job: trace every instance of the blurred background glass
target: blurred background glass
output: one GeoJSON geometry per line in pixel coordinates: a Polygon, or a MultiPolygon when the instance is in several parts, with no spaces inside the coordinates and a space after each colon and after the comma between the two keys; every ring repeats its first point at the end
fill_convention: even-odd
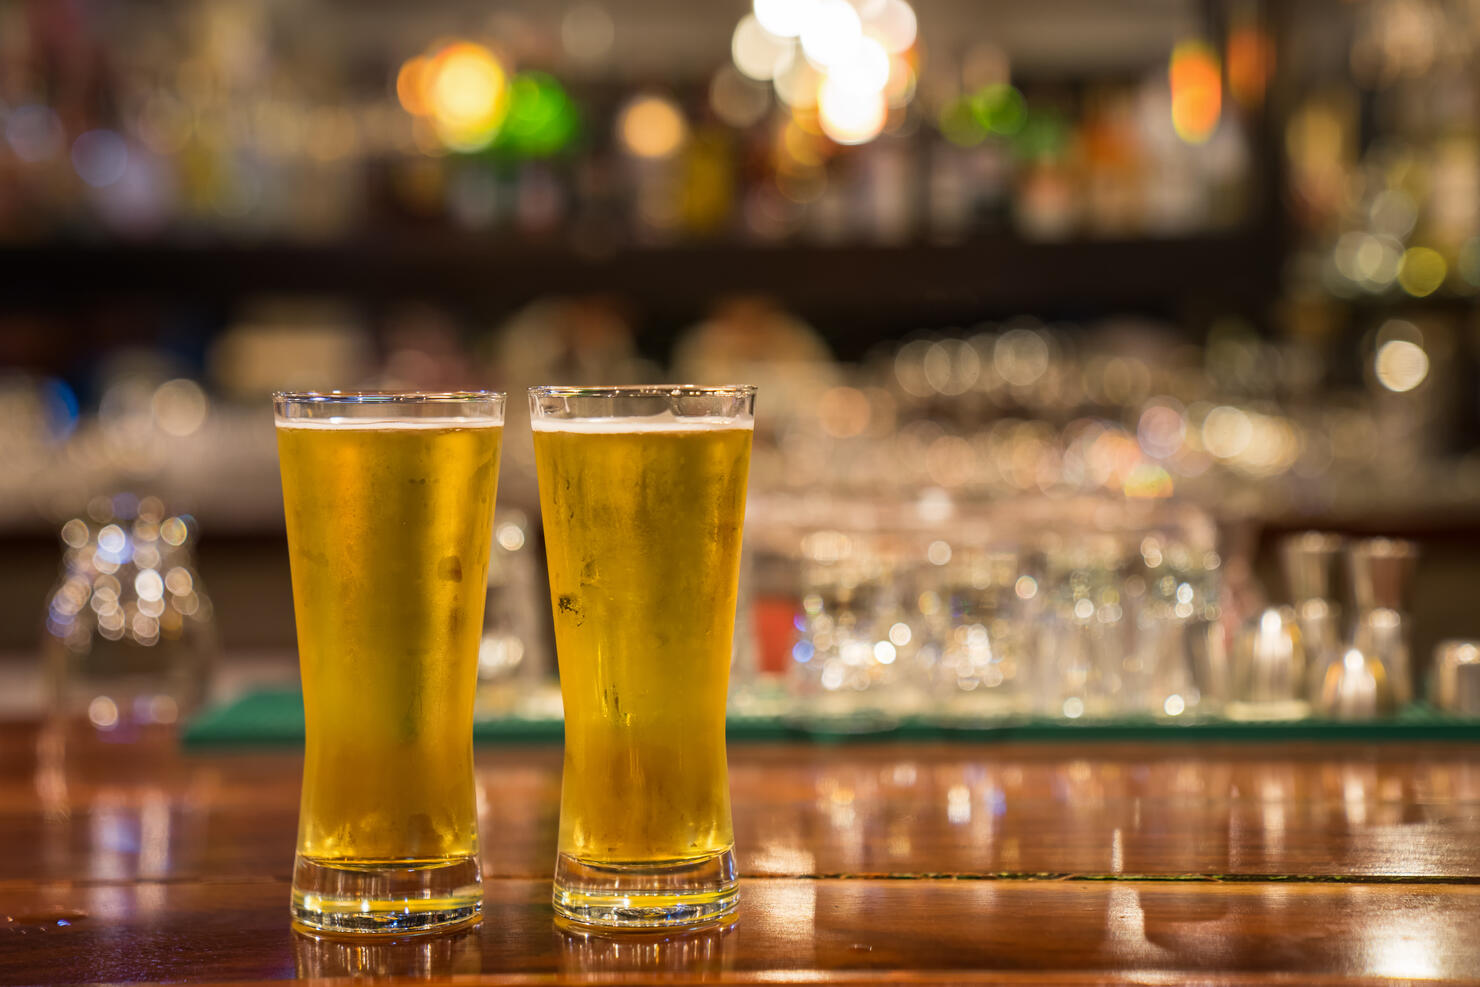
{"type": "MultiPolygon", "coordinates": [[[[283,387],[522,388],[535,383],[752,382],[761,390],[737,665],[737,703],[825,729],[863,729],[921,715],[964,726],[1012,716],[1179,718],[1319,707],[1328,682],[1375,663],[1394,702],[1421,695],[1439,641],[1480,635],[1468,598],[1480,533],[1480,158],[1480,8],[1465,0],[1115,0],[765,0],[679,5],[638,0],[472,3],[0,0],[0,656],[5,710],[41,704],[35,653],[102,525],[89,508],[126,490],[191,518],[192,576],[207,581],[224,652],[217,692],[292,676],[292,616],[267,392],[283,387]],[[1296,559],[1303,531],[1349,537],[1347,564],[1296,559]],[[75,518],[87,531],[61,562],[55,538],[75,518]],[[1390,560],[1364,541],[1379,534],[1409,547],[1390,560]],[[1374,569],[1402,569],[1401,585],[1372,589],[1374,569]]],[[[553,672],[528,423],[512,400],[482,671],[488,708],[506,708],[553,672]]]]}

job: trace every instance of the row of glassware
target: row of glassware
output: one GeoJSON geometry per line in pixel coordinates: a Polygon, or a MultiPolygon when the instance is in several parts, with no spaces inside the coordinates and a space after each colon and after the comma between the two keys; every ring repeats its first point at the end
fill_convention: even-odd
{"type": "Polygon", "coordinates": [[[783,716],[822,730],[870,730],[918,719],[958,726],[986,725],[1027,716],[1073,720],[1152,716],[1174,722],[1218,716],[1237,720],[1289,720],[1320,713],[1355,719],[1389,712],[1414,698],[1403,597],[1415,556],[1411,545],[1378,539],[1349,546],[1355,609],[1350,629],[1342,626],[1331,573],[1343,545],[1334,535],[1302,535],[1288,540],[1283,549],[1293,606],[1260,608],[1247,588],[1247,561],[1224,562],[1214,520],[1192,504],[1088,497],[1061,501],[1039,498],[971,505],[927,495],[913,502],[774,499],[758,505],[748,592],[764,595],[794,579],[795,635],[782,662],[764,653],[778,638],[740,625],[732,713],[783,716]]]}
{"type": "MultiPolygon", "coordinates": [[[[1406,594],[1417,555],[1408,543],[1376,539],[1346,545],[1336,536],[1311,533],[1287,538],[1281,548],[1290,605],[1262,607],[1248,590],[1247,560],[1220,554],[1218,527],[1206,512],[1186,502],[1099,497],[963,503],[937,490],[910,500],[778,495],[758,497],[752,505],[736,635],[731,714],[780,718],[824,730],[871,730],[919,719],[968,727],[1028,716],[1082,720],[1114,717],[1292,719],[1318,713],[1359,718],[1389,712],[1414,698],[1406,594]],[[1335,573],[1344,549],[1348,562],[1352,618],[1343,624],[1335,573]]],[[[193,566],[193,520],[168,515],[158,500],[120,495],[63,527],[64,574],[47,605],[48,659],[54,692],[81,685],[89,719],[106,730],[133,720],[167,721],[186,713],[205,695],[214,635],[210,604],[193,566]],[[97,701],[114,678],[140,678],[134,702],[97,701]]],[[[543,578],[529,519],[512,509],[497,524],[479,669],[487,714],[559,715],[553,690],[532,688],[555,673],[542,620],[543,578]]]]}

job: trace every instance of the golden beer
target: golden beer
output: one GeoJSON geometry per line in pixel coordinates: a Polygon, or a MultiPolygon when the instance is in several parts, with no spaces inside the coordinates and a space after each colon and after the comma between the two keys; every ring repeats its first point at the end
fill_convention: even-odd
{"type": "Polygon", "coordinates": [[[747,422],[660,420],[542,420],[536,417],[534,437],[565,718],[565,748],[556,885],[556,908],[568,917],[597,924],[681,924],[722,914],[734,906],[733,839],[725,751],[725,712],[752,430],[747,422]],[[627,908],[602,908],[602,880],[610,881],[627,908]],[[653,910],[653,922],[633,914],[653,910]]]}
{"type": "Polygon", "coordinates": [[[472,717],[501,440],[501,421],[414,419],[400,420],[279,421],[278,439],[306,720],[306,748],[294,890],[294,913],[308,925],[339,930],[396,930],[440,924],[477,913],[479,894],[478,840],[472,762],[472,717]]]}

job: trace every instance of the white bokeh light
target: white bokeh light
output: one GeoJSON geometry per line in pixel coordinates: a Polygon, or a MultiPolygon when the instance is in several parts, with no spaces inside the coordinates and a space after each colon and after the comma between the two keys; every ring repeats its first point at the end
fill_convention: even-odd
{"type": "Polygon", "coordinates": [[[772,34],[752,15],[748,14],[739,21],[732,37],[731,52],[734,63],[741,73],[756,81],[770,81],[786,64],[793,46],[792,42],[772,34]]]}
{"type": "Polygon", "coordinates": [[[862,37],[862,23],[856,10],[845,0],[818,0],[809,7],[807,21],[800,35],[803,50],[808,60],[819,67],[826,69],[842,63],[852,55],[862,37]]]}
{"type": "Polygon", "coordinates": [[[889,81],[891,67],[889,54],[878,40],[870,37],[862,37],[852,53],[828,71],[829,79],[846,88],[863,92],[882,91],[889,81]]]}
{"type": "Polygon", "coordinates": [[[815,6],[815,0],[754,0],[753,8],[755,17],[763,27],[773,35],[782,38],[795,38],[800,34],[808,22],[811,7],[815,6]]]}
{"type": "Polygon", "coordinates": [[[882,92],[855,89],[840,84],[829,77],[821,87],[818,97],[819,121],[823,131],[828,137],[839,144],[852,145],[866,143],[879,135],[887,118],[887,105],[882,92]]]}
{"type": "Polygon", "coordinates": [[[1429,358],[1421,346],[1411,341],[1399,339],[1386,342],[1377,351],[1374,368],[1378,380],[1386,389],[1398,393],[1414,390],[1427,376],[1430,364],[1429,358]]]}
{"type": "Polygon", "coordinates": [[[885,0],[880,12],[869,21],[869,33],[876,36],[890,52],[903,52],[915,43],[918,28],[915,12],[906,0],[885,0]]]}

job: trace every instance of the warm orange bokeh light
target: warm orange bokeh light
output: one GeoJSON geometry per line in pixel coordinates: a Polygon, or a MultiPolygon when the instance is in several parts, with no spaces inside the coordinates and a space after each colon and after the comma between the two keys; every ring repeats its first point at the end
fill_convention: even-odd
{"type": "Polygon", "coordinates": [[[486,147],[497,135],[509,105],[508,74],[497,56],[488,47],[469,41],[455,41],[438,46],[434,54],[413,56],[404,63],[397,74],[396,87],[398,101],[407,112],[426,121],[422,132],[434,134],[436,143],[443,148],[460,151],[473,151],[486,147]]]}
{"type": "Polygon", "coordinates": [[[1266,86],[1274,67],[1274,46],[1266,33],[1256,26],[1245,26],[1232,31],[1227,43],[1227,64],[1230,95],[1243,107],[1257,107],[1262,103],[1266,86]]]}
{"type": "Polygon", "coordinates": [[[1173,50],[1169,70],[1172,120],[1177,136],[1190,143],[1205,143],[1215,130],[1221,114],[1222,90],[1221,70],[1217,56],[1206,43],[1199,41],[1185,41],[1177,44],[1173,50]]]}
{"type": "Polygon", "coordinates": [[[427,99],[427,80],[432,59],[419,55],[408,59],[399,70],[396,81],[396,91],[399,103],[407,112],[417,116],[425,116],[431,114],[431,108],[427,99]]]}

